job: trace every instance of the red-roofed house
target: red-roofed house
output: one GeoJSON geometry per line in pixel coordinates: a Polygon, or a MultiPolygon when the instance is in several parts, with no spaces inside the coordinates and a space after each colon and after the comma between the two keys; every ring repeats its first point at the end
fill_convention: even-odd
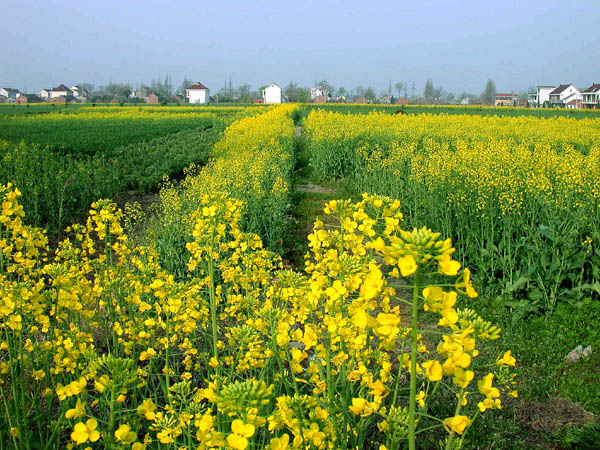
{"type": "Polygon", "coordinates": [[[582,95],[577,88],[576,88],[571,84],[565,84],[559,86],[550,93],[549,98],[550,105],[553,107],[568,107],[573,108],[577,102],[573,102],[573,100],[578,100],[580,104],[582,100],[582,95]]]}
{"type": "Polygon", "coordinates": [[[397,105],[408,105],[409,103],[409,102],[408,98],[398,98],[395,103],[397,105]]]}
{"type": "Polygon", "coordinates": [[[315,97],[313,101],[315,103],[326,103],[327,101],[326,97],[322,95],[319,95],[315,97]]]}
{"type": "Polygon", "coordinates": [[[186,91],[185,97],[188,103],[197,104],[202,104],[209,103],[209,89],[200,82],[196,82],[184,91],[186,91]]]}
{"type": "Polygon", "coordinates": [[[496,93],[495,96],[495,102],[494,104],[496,107],[501,106],[517,106],[519,101],[518,95],[513,93],[507,94],[509,93],[496,93]]]}
{"type": "Polygon", "coordinates": [[[582,92],[582,98],[583,96],[582,102],[583,108],[590,109],[596,109],[600,108],[600,84],[594,83],[589,87],[582,92]]]}

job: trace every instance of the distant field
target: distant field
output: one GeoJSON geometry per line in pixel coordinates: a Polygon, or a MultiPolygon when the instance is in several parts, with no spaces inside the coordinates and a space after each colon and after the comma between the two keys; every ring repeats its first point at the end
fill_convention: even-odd
{"type": "Polygon", "coordinates": [[[502,107],[476,106],[452,106],[434,105],[430,106],[410,105],[355,104],[340,104],[331,103],[327,104],[306,104],[302,110],[303,114],[307,115],[311,110],[318,109],[349,114],[364,114],[375,111],[393,114],[405,113],[406,114],[458,114],[508,117],[527,116],[532,116],[545,118],[556,117],[587,118],[600,118],[600,110],[582,110],[551,108],[544,109],[540,108],[502,107]]]}
{"type": "Polygon", "coordinates": [[[93,108],[100,110],[122,110],[125,108],[141,108],[150,112],[163,112],[166,110],[185,112],[192,112],[189,110],[196,110],[196,112],[204,112],[241,109],[250,108],[264,108],[268,106],[261,104],[248,104],[214,103],[206,105],[188,104],[171,104],[165,105],[159,104],[155,105],[142,103],[137,104],[131,103],[118,104],[88,103],[79,104],[75,103],[66,105],[62,104],[36,103],[26,105],[0,104],[0,116],[42,114],[52,112],[75,112],[88,111],[93,108]]]}
{"type": "Polygon", "coordinates": [[[158,115],[142,109],[109,110],[87,111],[82,108],[74,112],[57,111],[44,114],[0,116],[0,139],[16,143],[21,141],[50,146],[53,150],[69,153],[80,153],[90,155],[111,150],[120,146],[148,140],[180,131],[192,129],[205,129],[215,126],[225,126],[224,122],[218,115],[203,112],[175,113],[165,112],[158,115]]]}

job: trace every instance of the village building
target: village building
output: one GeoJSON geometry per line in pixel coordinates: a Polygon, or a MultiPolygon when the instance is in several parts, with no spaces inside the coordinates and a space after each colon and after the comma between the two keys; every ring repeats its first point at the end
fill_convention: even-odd
{"type": "Polygon", "coordinates": [[[569,107],[574,108],[578,103],[580,106],[582,99],[582,95],[578,89],[571,84],[564,84],[560,85],[549,94],[549,100],[550,106],[555,107],[569,107]]]}
{"type": "Polygon", "coordinates": [[[328,92],[324,89],[320,87],[316,87],[314,88],[310,88],[309,93],[310,91],[310,99],[314,101],[316,98],[321,96],[326,98],[327,96],[328,98],[328,92]]]}
{"type": "Polygon", "coordinates": [[[586,109],[600,109],[600,84],[594,83],[582,92],[582,107],[586,109]]]}
{"type": "Polygon", "coordinates": [[[73,94],[74,98],[81,102],[83,102],[87,101],[90,95],[87,91],[80,86],[75,85],[70,88],[73,94]]]}
{"type": "Polygon", "coordinates": [[[185,95],[187,103],[194,104],[204,104],[209,103],[210,96],[209,95],[209,89],[200,82],[196,82],[189,87],[185,89],[185,95]]]}
{"type": "Polygon", "coordinates": [[[262,90],[262,94],[263,102],[267,104],[271,104],[282,103],[282,88],[273,82],[272,84],[268,86],[262,90]]]}
{"type": "Polygon", "coordinates": [[[48,102],[51,103],[59,103],[57,104],[67,103],[68,97],[64,96],[59,96],[57,97],[49,98],[48,102]]]}
{"type": "Polygon", "coordinates": [[[327,102],[327,98],[321,94],[313,99],[313,102],[317,104],[321,103],[325,103],[327,102]]]}
{"type": "Polygon", "coordinates": [[[149,104],[158,104],[159,102],[159,98],[156,94],[152,92],[151,94],[147,96],[146,101],[149,104]]]}
{"type": "Polygon", "coordinates": [[[518,106],[519,100],[519,95],[512,93],[509,94],[505,93],[496,93],[495,98],[494,104],[496,107],[503,106],[518,106]]]}
{"type": "Polygon", "coordinates": [[[147,102],[148,97],[151,92],[150,88],[149,88],[145,86],[141,85],[135,91],[131,91],[128,95],[128,98],[133,99],[138,99],[141,101],[147,102]]]}
{"type": "Polygon", "coordinates": [[[409,102],[408,98],[398,98],[395,103],[397,105],[408,105],[409,103],[409,102]]]}
{"type": "Polygon", "coordinates": [[[550,93],[556,89],[556,86],[536,86],[536,93],[532,93],[528,95],[528,101],[529,107],[537,108],[549,106],[549,99],[550,93]]]}
{"type": "Polygon", "coordinates": [[[51,90],[50,88],[46,89],[43,89],[39,91],[37,93],[40,98],[41,99],[45,101],[49,99],[51,90]]]}
{"type": "Polygon", "coordinates": [[[51,89],[49,97],[49,99],[52,99],[60,97],[65,97],[74,98],[73,91],[69,88],[64,85],[65,84],[60,84],[60,85],[56,87],[51,89]]]}
{"type": "Polygon", "coordinates": [[[356,99],[354,103],[361,104],[366,104],[367,102],[365,98],[363,97],[359,97],[361,98],[356,99]]]}
{"type": "Polygon", "coordinates": [[[19,90],[18,89],[10,88],[0,88],[0,97],[2,97],[7,100],[16,100],[21,94],[19,90]]]}
{"type": "Polygon", "coordinates": [[[39,96],[34,94],[22,94],[16,99],[15,100],[15,104],[22,105],[32,103],[39,103],[41,100],[39,96]]]}

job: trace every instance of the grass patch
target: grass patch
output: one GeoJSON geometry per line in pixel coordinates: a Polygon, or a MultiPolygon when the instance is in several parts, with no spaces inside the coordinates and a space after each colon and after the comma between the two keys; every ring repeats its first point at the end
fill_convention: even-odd
{"type": "Polygon", "coordinates": [[[465,448],[529,449],[542,448],[566,449],[573,448],[598,448],[584,446],[590,435],[582,430],[592,429],[600,413],[600,353],[598,347],[600,340],[600,302],[587,300],[581,305],[560,304],[554,312],[513,324],[510,311],[502,309],[493,303],[475,299],[470,306],[477,310],[484,317],[503,325],[501,338],[489,344],[481,362],[491,361],[503,348],[510,348],[517,359],[519,398],[504,404],[503,410],[481,415],[468,436],[465,448]],[[578,345],[592,346],[592,355],[572,362],[566,361],[566,355],[578,345]]]}

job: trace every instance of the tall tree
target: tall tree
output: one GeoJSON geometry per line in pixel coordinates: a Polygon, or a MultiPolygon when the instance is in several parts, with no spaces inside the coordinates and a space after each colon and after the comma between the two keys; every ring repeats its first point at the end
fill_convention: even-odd
{"type": "Polygon", "coordinates": [[[395,87],[397,91],[398,95],[398,97],[402,97],[401,92],[404,86],[404,83],[400,82],[396,82],[398,83],[395,83],[395,87]]]}
{"type": "Polygon", "coordinates": [[[179,88],[178,89],[178,93],[181,95],[185,95],[185,90],[190,87],[193,83],[193,81],[192,80],[187,78],[187,76],[184,76],[184,78],[179,88]]]}
{"type": "Polygon", "coordinates": [[[443,94],[443,87],[441,86],[437,86],[439,87],[434,87],[433,92],[432,100],[436,103],[439,103],[443,94]]]}
{"type": "Polygon", "coordinates": [[[426,82],[423,95],[426,100],[428,101],[432,101],[433,99],[434,91],[434,87],[433,83],[431,79],[428,79],[426,82]]]}
{"type": "Polygon", "coordinates": [[[303,88],[299,87],[297,93],[297,101],[300,103],[308,103],[310,99],[310,90],[307,88],[303,88]]]}
{"type": "Polygon", "coordinates": [[[482,94],[481,95],[481,99],[482,103],[490,105],[494,103],[496,91],[495,85],[492,79],[488,79],[484,90],[482,94]]]}
{"type": "Polygon", "coordinates": [[[375,92],[373,88],[369,87],[364,91],[364,97],[367,102],[373,102],[376,98],[375,92]]]}
{"type": "Polygon", "coordinates": [[[283,92],[283,93],[285,97],[288,102],[298,102],[299,87],[297,83],[291,81],[288,85],[284,87],[283,92]]]}
{"type": "Polygon", "coordinates": [[[238,87],[238,93],[240,101],[240,102],[245,103],[251,103],[252,100],[251,95],[251,86],[248,84],[244,84],[238,87]]]}
{"type": "Polygon", "coordinates": [[[360,85],[359,85],[355,88],[354,93],[355,100],[356,99],[363,97],[364,97],[365,91],[365,89],[360,85]]]}

